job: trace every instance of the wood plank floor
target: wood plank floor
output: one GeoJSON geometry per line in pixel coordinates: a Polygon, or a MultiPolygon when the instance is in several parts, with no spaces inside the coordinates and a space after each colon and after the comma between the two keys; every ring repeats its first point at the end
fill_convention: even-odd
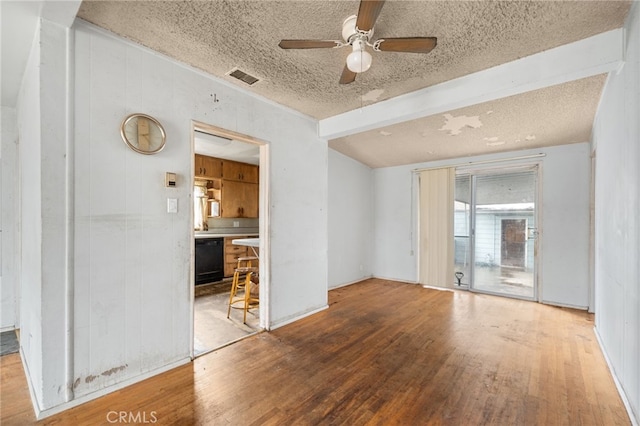
{"type": "MultiPolygon", "coordinates": [[[[329,292],[330,309],[268,333],[262,333],[201,357],[194,362],[44,420],[43,424],[81,425],[108,424],[109,411],[122,411],[164,425],[275,425],[360,424],[409,425],[421,424],[464,425],[624,425],[630,423],[594,336],[593,316],[584,312],[472,293],[439,291],[391,281],[373,279],[329,292]]],[[[19,358],[15,354],[2,357],[1,425],[27,425],[35,422],[19,358]]]]}

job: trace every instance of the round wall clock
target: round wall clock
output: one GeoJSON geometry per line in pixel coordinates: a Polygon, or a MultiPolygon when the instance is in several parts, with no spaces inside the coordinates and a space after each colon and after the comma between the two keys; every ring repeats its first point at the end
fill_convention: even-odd
{"type": "Polygon", "coordinates": [[[146,154],[154,154],[161,151],[164,147],[166,139],[166,135],[162,126],[157,120],[150,116],[139,113],[128,115],[123,121],[121,127],[121,135],[125,143],[133,150],[139,153],[146,154]]]}

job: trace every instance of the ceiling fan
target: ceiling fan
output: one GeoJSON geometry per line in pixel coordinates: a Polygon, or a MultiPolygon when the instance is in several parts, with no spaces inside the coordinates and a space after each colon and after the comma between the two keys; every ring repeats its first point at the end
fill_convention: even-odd
{"type": "Polygon", "coordinates": [[[357,74],[367,71],[371,67],[372,55],[366,50],[366,46],[371,47],[373,51],[387,51],[417,53],[428,53],[437,45],[437,38],[433,37],[381,38],[371,43],[375,23],[384,4],[385,0],[361,0],[358,13],[349,17],[343,22],[342,35],[344,42],[336,40],[295,40],[283,39],[278,46],[283,49],[339,48],[352,45],[353,50],[347,58],[340,80],[340,84],[349,84],[355,80],[357,74]]]}

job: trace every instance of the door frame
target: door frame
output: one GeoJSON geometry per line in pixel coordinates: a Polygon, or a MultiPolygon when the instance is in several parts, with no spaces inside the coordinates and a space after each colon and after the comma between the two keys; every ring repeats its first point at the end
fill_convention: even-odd
{"type": "Polygon", "coordinates": [[[478,293],[495,295],[525,300],[530,300],[538,302],[542,300],[542,287],[539,278],[541,273],[542,255],[542,178],[543,169],[542,161],[530,161],[511,164],[502,164],[494,166],[474,167],[473,166],[456,168],[456,175],[464,175],[466,174],[470,176],[470,197],[471,203],[469,239],[470,251],[470,273],[468,290],[474,292],[478,293]],[[476,231],[475,227],[476,223],[476,176],[505,174],[520,171],[536,171],[536,176],[534,200],[535,206],[534,214],[535,226],[533,282],[533,297],[522,297],[515,295],[479,290],[474,288],[475,276],[475,249],[476,231]]]}
{"type": "MultiPolygon", "coordinates": [[[[259,146],[260,151],[259,168],[259,231],[260,245],[258,254],[260,259],[259,304],[260,328],[270,331],[270,275],[270,244],[269,225],[270,221],[269,196],[270,191],[269,174],[269,143],[259,139],[199,121],[191,120],[190,139],[190,152],[191,158],[189,182],[191,188],[195,183],[195,131],[198,131],[259,146]]],[[[190,257],[190,324],[190,357],[192,361],[195,357],[194,351],[195,293],[195,249],[192,243],[190,257]]],[[[194,205],[193,200],[190,204],[190,226],[191,240],[195,241],[194,216],[194,205]]],[[[193,197],[192,190],[189,197],[193,197]]]]}

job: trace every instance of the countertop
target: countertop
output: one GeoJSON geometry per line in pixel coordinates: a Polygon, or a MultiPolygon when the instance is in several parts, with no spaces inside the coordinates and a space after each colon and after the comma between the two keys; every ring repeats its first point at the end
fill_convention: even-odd
{"type": "Polygon", "coordinates": [[[234,239],[233,238],[232,243],[236,245],[241,245],[245,246],[256,247],[256,248],[260,246],[260,238],[243,238],[241,239],[234,239]]]}
{"type": "Polygon", "coordinates": [[[259,233],[257,229],[251,228],[224,228],[220,229],[215,229],[207,231],[195,231],[195,239],[210,238],[233,237],[248,236],[258,236],[259,233]]]}

